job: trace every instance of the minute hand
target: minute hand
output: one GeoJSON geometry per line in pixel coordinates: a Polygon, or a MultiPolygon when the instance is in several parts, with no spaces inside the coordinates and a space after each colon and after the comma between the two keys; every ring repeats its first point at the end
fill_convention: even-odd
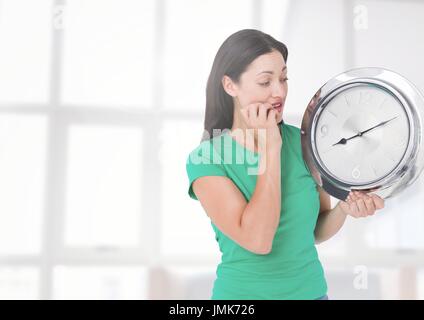
{"type": "Polygon", "coordinates": [[[376,128],[386,124],[387,123],[395,119],[396,118],[398,117],[396,116],[391,119],[384,121],[377,125],[364,131],[359,133],[358,135],[361,136],[366,133],[376,128]]]}
{"type": "Polygon", "coordinates": [[[360,132],[357,134],[348,138],[347,139],[343,138],[338,142],[334,144],[333,145],[333,146],[339,144],[346,144],[347,142],[348,141],[357,137],[359,137],[368,132],[376,128],[386,124],[387,123],[397,118],[397,116],[393,118],[382,122],[364,131],[360,132]]]}

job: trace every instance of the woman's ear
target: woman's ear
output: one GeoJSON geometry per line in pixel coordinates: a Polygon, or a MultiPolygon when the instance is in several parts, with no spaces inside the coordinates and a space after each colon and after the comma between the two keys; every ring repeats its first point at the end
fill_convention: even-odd
{"type": "Polygon", "coordinates": [[[222,84],[224,89],[226,93],[233,97],[236,97],[237,95],[236,85],[234,83],[231,79],[231,78],[226,75],[224,75],[222,79],[222,84]]]}

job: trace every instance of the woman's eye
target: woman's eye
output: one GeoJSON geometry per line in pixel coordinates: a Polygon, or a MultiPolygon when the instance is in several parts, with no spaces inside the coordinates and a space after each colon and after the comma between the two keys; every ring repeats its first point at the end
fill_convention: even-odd
{"type": "MultiPolygon", "coordinates": [[[[259,83],[259,85],[264,86],[264,87],[269,85],[270,83],[270,81],[266,81],[268,82],[259,83]]],[[[288,80],[288,78],[285,78],[280,80],[282,82],[284,82],[288,80]]]]}

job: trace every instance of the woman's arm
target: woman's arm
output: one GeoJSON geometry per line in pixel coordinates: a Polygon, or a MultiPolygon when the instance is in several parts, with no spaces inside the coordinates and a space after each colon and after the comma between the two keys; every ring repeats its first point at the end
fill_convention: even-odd
{"type": "Polygon", "coordinates": [[[265,157],[261,157],[261,161],[259,165],[259,171],[264,173],[258,175],[255,191],[248,203],[232,181],[225,177],[206,176],[196,179],[193,183],[193,190],[207,214],[215,225],[225,234],[241,246],[250,251],[259,254],[266,254],[270,252],[272,247],[272,243],[279,223],[281,204],[281,179],[280,150],[276,151],[269,149],[265,157]]]}
{"type": "Polygon", "coordinates": [[[315,242],[318,244],[327,240],[334,236],[342,227],[346,219],[347,215],[340,207],[338,203],[335,208],[331,209],[331,202],[330,197],[323,188],[318,186],[318,188],[320,199],[320,210],[317,222],[315,229],[315,242]]]}
{"type": "Polygon", "coordinates": [[[318,244],[327,240],[334,236],[342,227],[348,215],[352,216],[356,218],[369,216],[374,214],[376,210],[384,208],[384,200],[375,194],[368,194],[361,192],[351,192],[346,200],[347,201],[339,201],[335,207],[331,210],[331,205],[330,196],[320,187],[318,187],[320,198],[320,211],[315,230],[315,242],[318,244]]]}
{"type": "Polygon", "coordinates": [[[271,251],[274,237],[280,220],[281,202],[281,149],[276,150],[272,149],[267,149],[265,157],[261,157],[259,170],[263,173],[258,175],[256,186],[252,197],[246,207],[241,218],[241,227],[246,233],[257,235],[262,253],[266,254],[271,251]]]}

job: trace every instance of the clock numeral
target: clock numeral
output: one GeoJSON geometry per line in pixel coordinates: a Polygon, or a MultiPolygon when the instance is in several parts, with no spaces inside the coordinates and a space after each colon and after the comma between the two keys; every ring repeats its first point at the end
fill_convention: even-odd
{"type": "Polygon", "coordinates": [[[352,171],[352,177],[355,179],[359,179],[361,172],[360,174],[359,166],[356,166],[352,171]]]}
{"type": "Polygon", "coordinates": [[[348,107],[350,107],[350,104],[348,100],[346,95],[344,95],[345,100],[348,107]]]}
{"type": "Polygon", "coordinates": [[[333,112],[330,110],[327,111],[335,117],[338,118],[338,115],[333,112]]]}

